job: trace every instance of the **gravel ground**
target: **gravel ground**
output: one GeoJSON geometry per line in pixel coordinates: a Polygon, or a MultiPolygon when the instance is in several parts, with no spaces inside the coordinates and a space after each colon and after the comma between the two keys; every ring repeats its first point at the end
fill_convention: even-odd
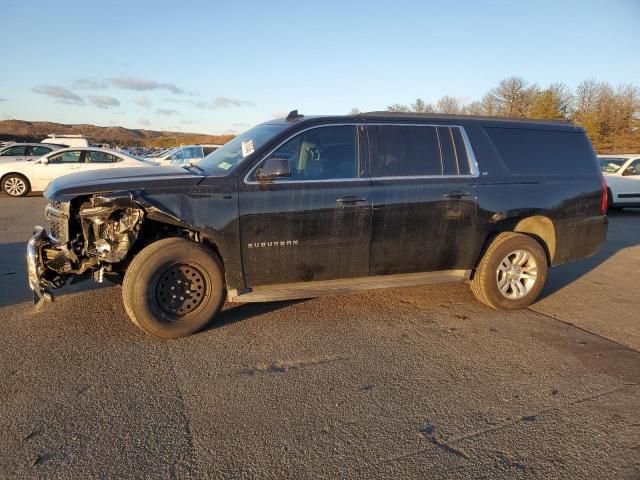
{"type": "Polygon", "coordinates": [[[127,321],[118,286],[79,284],[60,293],[55,302],[35,311],[26,286],[23,255],[33,224],[42,223],[43,198],[14,199],[1,197],[0,202],[0,432],[0,478],[216,478],[640,478],[640,210],[612,213],[608,245],[593,259],[552,270],[544,298],[530,309],[513,313],[495,312],[477,303],[465,284],[392,290],[291,302],[227,306],[216,324],[201,334],[167,343],[145,336],[127,321]]]}

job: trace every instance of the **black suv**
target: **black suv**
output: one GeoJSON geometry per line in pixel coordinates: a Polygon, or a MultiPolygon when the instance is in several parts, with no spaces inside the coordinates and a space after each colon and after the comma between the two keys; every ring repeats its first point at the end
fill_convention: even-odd
{"type": "Polygon", "coordinates": [[[477,299],[496,309],[525,308],[537,298],[546,280],[548,267],[588,257],[598,250],[607,237],[606,190],[594,152],[582,128],[566,124],[478,117],[383,113],[308,118],[293,112],[285,119],[263,123],[242,134],[197,163],[180,167],[152,167],[96,171],[65,176],[53,181],[45,192],[50,232],[38,227],[28,246],[29,281],[35,298],[50,298],[50,290],[64,285],[70,277],[123,278],[123,302],[132,322],[150,334],[169,339],[197,332],[215,317],[224,302],[248,302],[293,299],[371,289],[469,280],[477,299]]]}

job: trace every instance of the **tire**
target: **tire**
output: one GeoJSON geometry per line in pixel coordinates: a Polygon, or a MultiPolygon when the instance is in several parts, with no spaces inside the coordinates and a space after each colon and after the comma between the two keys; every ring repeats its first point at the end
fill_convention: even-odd
{"type": "Polygon", "coordinates": [[[200,244],[180,238],[170,238],[157,241],[146,247],[135,256],[125,272],[123,284],[123,301],[125,309],[133,323],[148,334],[167,339],[183,337],[200,331],[216,316],[224,302],[226,291],[222,264],[216,254],[200,244]],[[193,282],[184,289],[187,281],[193,282]]]}
{"type": "Polygon", "coordinates": [[[522,309],[532,304],[539,296],[544,286],[547,276],[547,256],[540,243],[533,238],[526,235],[510,232],[506,232],[498,235],[489,246],[477,267],[471,282],[471,290],[479,301],[495,309],[503,310],[522,309]],[[506,289],[505,293],[501,292],[500,286],[506,289]],[[515,268],[504,268],[509,265],[515,268]],[[517,252],[525,252],[528,256],[517,252]]]}
{"type": "Polygon", "coordinates": [[[14,173],[5,176],[2,180],[2,190],[9,195],[15,197],[22,197],[27,195],[31,189],[30,183],[26,177],[20,174],[14,173]]]}

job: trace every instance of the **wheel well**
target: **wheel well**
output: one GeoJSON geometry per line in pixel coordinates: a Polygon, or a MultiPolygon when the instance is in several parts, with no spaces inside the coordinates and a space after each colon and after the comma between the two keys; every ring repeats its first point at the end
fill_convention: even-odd
{"type": "Polygon", "coordinates": [[[9,172],[5,174],[0,178],[0,190],[2,187],[2,185],[4,181],[7,177],[12,175],[19,176],[24,179],[29,187],[30,188],[31,186],[29,180],[25,175],[18,172],[9,172]]]}
{"type": "Polygon", "coordinates": [[[517,223],[514,229],[514,232],[527,234],[539,241],[545,250],[547,257],[548,264],[552,264],[554,258],[556,253],[556,235],[555,228],[552,221],[548,217],[542,216],[532,216],[521,220],[517,223]]]}
{"type": "Polygon", "coordinates": [[[535,215],[529,217],[506,220],[496,225],[496,229],[486,238],[481,254],[478,259],[477,264],[479,262],[489,246],[498,234],[505,232],[511,232],[525,234],[533,238],[538,241],[545,251],[548,265],[551,265],[556,253],[556,235],[555,228],[552,221],[548,217],[541,215],[535,215]]]}
{"type": "Polygon", "coordinates": [[[213,240],[199,232],[194,230],[165,223],[158,221],[145,219],[139,236],[132,248],[121,263],[119,268],[124,272],[133,258],[144,248],[160,240],[168,238],[183,238],[200,243],[210,249],[217,257],[224,271],[224,260],[217,245],[213,240]]]}
{"type": "Polygon", "coordinates": [[[201,234],[200,235],[200,239],[202,244],[213,250],[214,252],[217,256],[222,266],[224,273],[224,261],[219,249],[217,245],[213,240],[208,237],[201,234]]]}

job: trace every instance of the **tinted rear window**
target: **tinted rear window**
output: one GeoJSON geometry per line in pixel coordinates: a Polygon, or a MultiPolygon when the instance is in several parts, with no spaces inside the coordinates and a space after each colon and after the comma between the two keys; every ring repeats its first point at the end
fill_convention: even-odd
{"type": "Polygon", "coordinates": [[[593,150],[585,134],[580,132],[524,129],[498,128],[493,127],[485,129],[512,174],[521,175],[572,175],[597,173],[598,169],[593,150]]]}
{"type": "Polygon", "coordinates": [[[435,126],[377,126],[379,161],[373,165],[372,174],[377,177],[394,176],[404,176],[441,175],[443,169],[439,145],[435,126]]]}

